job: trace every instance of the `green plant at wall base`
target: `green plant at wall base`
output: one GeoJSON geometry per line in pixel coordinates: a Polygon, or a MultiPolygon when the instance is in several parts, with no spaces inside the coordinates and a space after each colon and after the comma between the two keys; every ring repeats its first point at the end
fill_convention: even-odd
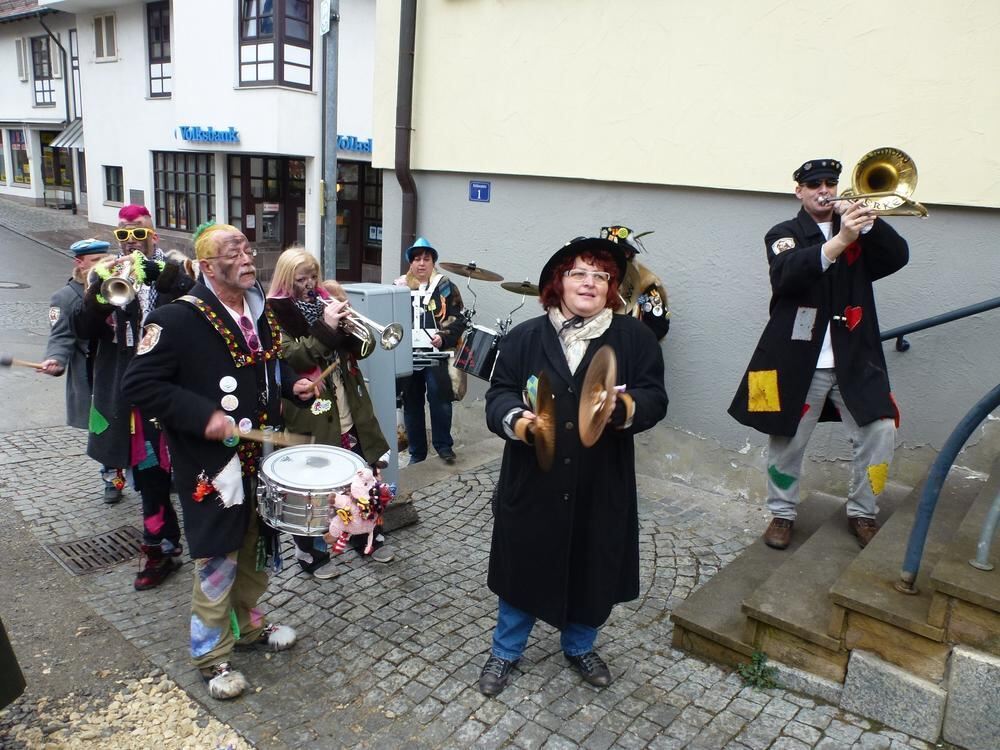
{"type": "Polygon", "coordinates": [[[767,655],[761,651],[756,651],[752,654],[750,663],[737,665],[737,671],[745,686],[761,689],[779,688],[780,686],[776,678],[777,668],[767,665],[767,655]]]}

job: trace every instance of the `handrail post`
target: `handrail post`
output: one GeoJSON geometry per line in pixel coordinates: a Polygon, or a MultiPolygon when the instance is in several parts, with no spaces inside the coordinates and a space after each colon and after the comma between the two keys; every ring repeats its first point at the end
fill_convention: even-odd
{"type": "Polygon", "coordinates": [[[894,585],[898,592],[912,595],[918,593],[915,584],[927,535],[939,495],[946,477],[957,455],[973,432],[1000,403],[1000,385],[997,385],[974,406],[956,426],[946,441],[930,469],[922,491],[915,518],[910,534],[900,578],[894,585]]]}
{"type": "Polygon", "coordinates": [[[993,538],[996,532],[997,526],[1000,521],[1000,492],[997,493],[982,527],[977,546],[976,557],[968,562],[973,567],[985,571],[990,571],[994,569],[994,565],[988,559],[993,538]]]}

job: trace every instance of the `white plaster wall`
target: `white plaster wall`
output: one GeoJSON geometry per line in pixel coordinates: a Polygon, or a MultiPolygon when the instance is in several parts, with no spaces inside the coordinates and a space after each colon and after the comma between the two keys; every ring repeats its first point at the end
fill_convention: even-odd
{"type": "MultiPolygon", "coordinates": [[[[644,242],[650,254],[645,259],[667,284],[674,319],[663,348],[670,405],[666,425],[711,440],[732,451],[757,452],[764,442],[762,436],[734,421],[726,411],[767,318],[770,290],[762,236],[774,223],[792,217],[799,208],[794,196],[759,193],[480,174],[417,173],[419,201],[417,232],[432,241],[444,261],[473,262],[513,280],[536,280],[543,263],[562,243],[580,234],[595,234],[603,224],[622,222],[636,230],[656,230],[644,242]],[[469,179],[492,181],[492,201],[485,204],[468,201],[469,179]]],[[[1000,233],[1000,211],[932,205],[929,220],[896,217],[890,220],[911,244],[911,262],[905,269],[875,285],[882,330],[998,296],[996,282],[1000,269],[995,239],[1000,233]]],[[[898,354],[890,342],[885,347],[890,377],[904,417],[898,436],[900,448],[940,447],[960,417],[997,382],[996,352],[1000,350],[1000,309],[909,336],[911,351],[898,354]]],[[[471,282],[478,297],[477,323],[491,328],[518,304],[520,297],[489,283],[471,282]]],[[[391,172],[386,172],[384,247],[399,248],[399,186],[391,172]]],[[[821,425],[811,444],[812,455],[848,456],[841,430],[821,425]]],[[[387,253],[383,260],[383,282],[390,282],[400,267],[387,253]]],[[[517,323],[540,313],[537,301],[530,299],[514,319],[517,323]]],[[[462,287],[468,305],[472,296],[462,287]]]]}
{"type": "MultiPolygon", "coordinates": [[[[357,136],[361,140],[372,138],[372,116],[375,56],[374,48],[375,30],[375,0],[341,0],[340,7],[338,74],[338,133],[357,136]]],[[[360,158],[355,152],[350,152],[350,158],[360,158]]],[[[348,152],[342,154],[347,158],[348,152]]]]}
{"type": "MultiPolygon", "coordinates": [[[[990,0],[943,3],[938,0],[914,0],[904,5],[851,0],[825,5],[781,0],[690,2],[686,0],[483,2],[420,0],[418,11],[412,162],[420,170],[517,174],[783,192],[793,165],[815,156],[835,154],[848,165],[873,147],[900,146],[914,157],[920,168],[919,200],[940,203],[999,207],[1000,98],[995,95],[1000,56],[996,38],[1000,5],[990,0]]],[[[399,1],[379,2],[375,101],[376,165],[392,168],[399,1]]]]}

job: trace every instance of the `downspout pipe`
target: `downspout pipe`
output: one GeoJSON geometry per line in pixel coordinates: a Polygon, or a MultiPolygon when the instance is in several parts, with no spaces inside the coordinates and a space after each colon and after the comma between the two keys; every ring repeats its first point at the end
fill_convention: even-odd
{"type": "MultiPolygon", "coordinates": [[[[69,61],[67,52],[56,36],[46,24],[42,16],[40,14],[38,21],[49,37],[59,50],[62,63],[61,67],[63,80],[66,116],[65,115],[64,127],[68,127],[73,119],[71,115],[71,102],[69,90],[69,79],[72,74],[68,64],[69,61]]],[[[77,215],[76,186],[74,185],[73,190],[70,191],[71,197],[72,215],[77,215]]]]}
{"type": "Polygon", "coordinates": [[[400,270],[405,271],[409,266],[405,258],[405,251],[416,241],[417,191],[410,164],[414,65],[417,0],[402,0],[400,17],[395,146],[395,173],[402,192],[401,213],[400,270]]]}

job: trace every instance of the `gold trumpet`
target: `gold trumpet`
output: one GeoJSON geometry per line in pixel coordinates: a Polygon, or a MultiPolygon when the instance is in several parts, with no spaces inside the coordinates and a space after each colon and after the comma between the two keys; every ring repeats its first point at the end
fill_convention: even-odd
{"type": "MultiPolygon", "coordinates": [[[[346,317],[340,323],[348,333],[362,342],[362,353],[365,357],[374,349],[374,340],[373,331],[379,335],[379,342],[382,348],[388,351],[396,348],[403,338],[403,329],[400,323],[394,322],[384,326],[359,313],[349,306],[346,317]]],[[[313,293],[314,298],[326,306],[332,304],[332,300],[327,300],[313,293]]]]}
{"type": "Polygon", "coordinates": [[[900,149],[892,147],[882,147],[870,151],[861,158],[852,171],[852,185],[839,196],[824,198],[823,205],[843,200],[861,201],[872,208],[879,216],[915,216],[926,217],[928,213],[926,207],[910,198],[917,184],[917,170],[912,158],[900,149]]]}

